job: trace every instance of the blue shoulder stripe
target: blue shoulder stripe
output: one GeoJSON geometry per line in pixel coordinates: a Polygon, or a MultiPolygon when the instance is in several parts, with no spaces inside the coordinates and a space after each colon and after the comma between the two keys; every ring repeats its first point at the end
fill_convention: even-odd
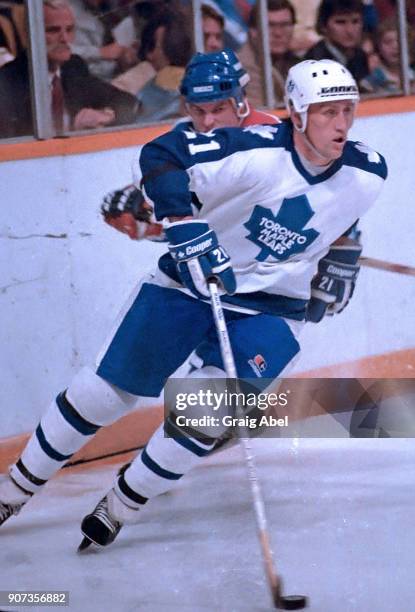
{"type": "Polygon", "coordinates": [[[358,141],[348,141],[345,146],[342,158],[343,164],[349,166],[358,168],[370,173],[376,174],[383,179],[387,179],[387,163],[382,155],[363,143],[358,141]]]}
{"type": "MultiPolygon", "coordinates": [[[[287,124],[282,123],[275,125],[264,125],[250,126],[243,128],[238,127],[217,129],[207,133],[200,133],[178,130],[174,130],[162,135],[144,146],[141,153],[140,162],[142,166],[152,165],[152,161],[160,160],[160,156],[171,160],[175,159],[177,166],[187,169],[197,164],[223,159],[235,153],[264,148],[275,148],[280,147],[289,148],[290,138],[290,130],[287,124]]],[[[150,170],[146,167],[143,172],[143,177],[150,170]]]]}
{"type": "Polygon", "coordinates": [[[179,120],[173,127],[171,131],[180,132],[187,130],[194,130],[193,124],[191,120],[187,120],[181,119],[183,120],[179,120]]]}
{"type": "Polygon", "coordinates": [[[156,219],[160,220],[169,216],[183,216],[192,214],[192,205],[187,170],[200,163],[212,162],[221,160],[236,153],[265,148],[275,148],[280,147],[289,148],[290,134],[289,126],[283,123],[276,125],[264,125],[250,126],[243,128],[222,128],[205,134],[177,130],[171,131],[144,145],[140,154],[140,164],[145,192],[149,199],[154,202],[156,219]],[[165,179],[168,172],[168,180],[165,179]]]}

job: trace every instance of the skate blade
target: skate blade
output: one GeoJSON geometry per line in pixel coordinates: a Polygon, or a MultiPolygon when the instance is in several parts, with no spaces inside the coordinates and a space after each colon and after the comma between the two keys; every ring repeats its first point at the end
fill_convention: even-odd
{"type": "Polygon", "coordinates": [[[77,551],[78,553],[82,553],[88,549],[93,543],[94,545],[93,541],[88,538],[89,537],[84,536],[83,539],[78,547],[77,551]]]}

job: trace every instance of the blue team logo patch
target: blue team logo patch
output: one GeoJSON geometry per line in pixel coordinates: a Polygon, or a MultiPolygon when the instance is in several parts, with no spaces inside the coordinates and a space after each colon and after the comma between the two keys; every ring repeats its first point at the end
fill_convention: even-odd
{"type": "Polygon", "coordinates": [[[270,209],[256,205],[250,219],[244,225],[251,233],[246,237],[260,247],[260,252],[255,258],[259,261],[264,261],[268,256],[281,261],[285,260],[293,255],[302,252],[320,235],[315,229],[303,229],[314,214],[306,195],[302,195],[292,198],[284,199],[276,217],[270,209]]]}

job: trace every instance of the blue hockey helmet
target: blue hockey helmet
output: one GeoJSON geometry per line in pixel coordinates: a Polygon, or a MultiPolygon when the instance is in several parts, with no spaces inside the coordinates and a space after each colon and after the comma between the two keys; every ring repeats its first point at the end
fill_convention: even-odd
{"type": "Polygon", "coordinates": [[[219,52],[205,53],[196,53],[187,65],[183,79],[180,86],[180,92],[188,103],[203,103],[230,98],[234,99],[238,107],[244,104],[244,88],[249,81],[249,76],[232,49],[227,48],[219,52]]]}

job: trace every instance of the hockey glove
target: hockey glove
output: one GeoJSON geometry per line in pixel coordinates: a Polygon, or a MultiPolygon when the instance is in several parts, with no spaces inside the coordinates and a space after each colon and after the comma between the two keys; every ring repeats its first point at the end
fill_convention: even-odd
{"type": "Polygon", "coordinates": [[[332,245],[326,256],[319,261],[318,268],[318,273],[313,279],[311,285],[311,298],[307,307],[306,320],[317,323],[326,315],[333,315],[342,312],[349,302],[353,294],[359,270],[358,260],[363,247],[355,241],[346,239],[347,243],[332,245]]]}
{"type": "Polygon", "coordinates": [[[133,185],[129,185],[123,189],[118,190],[108,193],[105,197],[101,206],[101,211],[105,221],[107,223],[119,231],[126,234],[132,239],[138,240],[143,238],[147,238],[151,240],[163,240],[164,238],[162,225],[155,221],[152,208],[145,200],[140,190],[133,185]]]}
{"type": "Polygon", "coordinates": [[[184,286],[191,290],[194,295],[202,299],[210,296],[206,282],[212,276],[216,278],[222,291],[228,294],[233,294],[236,290],[236,281],[229,256],[224,248],[220,246],[215,232],[209,228],[208,222],[197,220],[187,220],[174,223],[166,228],[166,234],[169,244],[169,251],[175,262],[179,275],[184,286]]]}

